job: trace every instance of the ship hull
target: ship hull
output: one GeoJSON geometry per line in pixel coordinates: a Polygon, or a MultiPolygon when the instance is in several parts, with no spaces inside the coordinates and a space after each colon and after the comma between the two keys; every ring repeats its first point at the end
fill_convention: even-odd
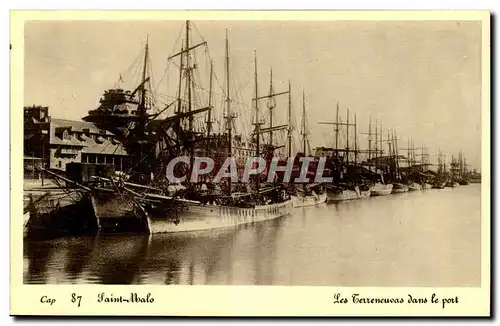
{"type": "Polygon", "coordinates": [[[23,216],[23,237],[26,237],[28,234],[28,225],[27,227],[30,218],[30,214],[29,212],[25,212],[23,216]]]}
{"type": "Polygon", "coordinates": [[[422,190],[422,185],[416,183],[412,183],[407,185],[408,187],[408,191],[418,191],[422,190]]]}
{"type": "Polygon", "coordinates": [[[30,215],[45,214],[49,214],[61,208],[72,205],[82,200],[83,196],[82,192],[78,190],[69,190],[65,191],[60,189],[46,189],[44,190],[25,190],[23,198],[25,207],[30,210],[30,215]]]}
{"type": "Polygon", "coordinates": [[[392,193],[395,194],[400,193],[404,193],[409,191],[409,187],[406,185],[399,183],[394,183],[393,186],[392,193]]]}
{"type": "Polygon", "coordinates": [[[172,214],[167,214],[162,216],[157,214],[148,214],[148,231],[151,233],[167,233],[197,231],[233,227],[240,225],[254,223],[279,218],[290,214],[293,207],[292,199],[280,203],[256,206],[252,208],[245,208],[213,205],[189,204],[172,214]]]}
{"type": "Polygon", "coordinates": [[[311,195],[303,196],[299,195],[291,196],[292,203],[294,208],[313,206],[325,203],[327,199],[327,195],[328,194],[324,193],[323,194],[315,195],[311,195]]]}
{"type": "Polygon", "coordinates": [[[347,201],[365,198],[370,197],[371,191],[369,190],[360,190],[356,186],[356,190],[344,189],[332,190],[328,190],[327,193],[327,201],[330,202],[336,202],[347,201]]]}
{"type": "Polygon", "coordinates": [[[101,190],[96,190],[91,195],[91,201],[98,229],[101,233],[127,233],[136,232],[141,233],[147,231],[146,215],[142,207],[135,202],[134,198],[115,192],[109,192],[101,190]]]}
{"type": "Polygon", "coordinates": [[[432,185],[427,183],[424,183],[422,186],[422,190],[428,190],[432,188],[432,185]]]}
{"type": "Polygon", "coordinates": [[[446,185],[446,182],[437,182],[433,184],[432,187],[434,189],[444,189],[446,185]]]}
{"type": "Polygon", "coordinates": [[[389,195],[392,193],[393,185],[391,184],[387,184],[377,183],[371,187],[370,190],[371,193],[369,194],[372,196],[384,196],[389,195]]]}
{"type": "Polygon", "coordinates": [[[48,239],[60,237],[94,233],[97,228],[92,210],[90,207],[90,199],[85,195],[77,199],[75,198],[71,203],[66,202],[62,205],[55,204],[56,207],[45,206],[43,205],[29,209],[24,215],[23,232],[24,238],[35,239],[48,239]]]}

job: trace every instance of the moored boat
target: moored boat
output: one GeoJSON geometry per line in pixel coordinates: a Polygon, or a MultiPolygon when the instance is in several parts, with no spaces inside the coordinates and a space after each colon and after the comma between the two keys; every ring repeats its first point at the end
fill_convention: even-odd
{"type": "Polygon", "coordinates": [[[292,200],[287,199],[282,201],[270,204],[259,205],[255,205],[248,207],[229,206],[213,204],[191,203],[173,213],[162,216],[158,214],[148,214],[148,232],[153,233],[178,232],[196,231],[230,227],[279,218],[288,215],[293,207],[292,200]]]}
{"type": "Polygon", "coordinates": [[[370,195],[373,196],[383,196],[392,194],[393,186],[392,184],[385,184],[378,182],[377,182],[370,187],[370,195]]]}
{"type": "Polygon", "coordinates": [[[406,186],[408,187],[408,191],[418,191],[423,189],[421,185],[415,182],[411,182],[406,186]]]}
{"type": "Polygon", "coordinates": [[[98,228],[103,233],[116,233],[139,232],[147,230],[146,223],[146,214],[136,198],[121,189],[123,192],[118,189],[96,189],[90,194],[91,202],[98,228]]]}
{"type": "Polygon", "coordinates": [[[422,189],[423,190],[427,190],[432,188],[432,185],[426,182],[425,182],[421,185],[422,189]]]}
{"type": "Polygon", "coordinates": [[[404,193],[409,191],[409,187],[407,185],[400,183],[393,183],[393,187],[392,192],[393,194],[400,193],[404,193]]]}
{"type": "Polygon", "coordinates": [[[311,195],[305,195],[297,193],[296,195],[292,195],[291,198],[293,205],[294,208],[304,207],[309,206],[313,206],[321,204],[326,203],[327,199],[327,195],[326,193],[318,194],[314,193],[311,195]]]}
{"type": "Polygon", "coordinates": [[[24,219],[23,232],[25,238],[48,239],[63,236],[67,236],[80,235],[94,232],[96,228],[94,217],[91,210],[88,195],[83,194],[81,198],[73,203],[60,207],[55,204],[47,210],[28,209],[24,214],[24,219]]]}
{"type": "MultiPolygon", "coordinates": [[[[196,231],[229,227],[275,219],[288,215],[293,207],[292,201],[281,185],[260,188],[262,174],[258,174],[253,183],[256,189],[250,189],[250,182],[246,191],[242,192],[233,192],[233,184],[232,177],[227,178],[227,187],[224,191],[216,189],[200,198],[197,193],[188,193],[183,198],[175,197],[164,200],[165,196],[159,195],[148,196],[151,198],[159,200],[159,204],[149,201],[141,205],[146,213],[147,226],[149,233],[179,232],[196,231]],[[182,205],[170,207],[168,203],[181,201],[182,205]]],[[[233,142],[232,120],[236,116],[232,114],[229,87],[229,79],[227,79],[226,92],[226,118],[225,135],[227,137],[228,153],[233,156],[232,146],[233,142]]],[[[261,125],[257,122],[253,135],[255,143],[255,157],[261,157],[261,147],[260,142],[261,134],[266,131],[261,131],[261,125]]],[[[229,43],[226,35],[226,76],[230,76],[229,63],[229,43]]],[[[259,99],[257,83],[257,60],[255,56],[255,99],[259,99]]],[[[255,106],[256,121],[259,121],[259,105],[255,106]]],[[[187,22],[186,31],[189,31],[189,22],[187,22]]],[[[186,146],[194,146],[187,141],[186,146]]],[[[188,103],[191,103],[191,99],[188,95],[188,103]]],[[[274,148],[271,141],[270,147],[274,148]]]]}
{"type": "Polygon", "coordinates": [[[23,211],[24,216],[23,233],[24,237],[41,239],[54,238],[61,236],[79,235],[94,231],[95,229],[95,223],[91,209],[88,193],[89,188],[83,186],[64,177],[44,169],[44,173],[53,176],[58,188],[50,189],[46,189],[42,192],[37,190],[25,190],[25,203],[23,211]]]}
{"type": "Polygon", "coordinates": [[[27,225],[30,217],[30,215],[28,211],[23,214],[23,237],[26,237],[28,233],[28,229],[27,225]]]}
{"type": "Polygon", "coordinates": [[[327,186],[327,202],[336,202],[353,200],[365,198],[370,197],[371,192],[369,188],[361,190],[359,186],[355,186],[350,189],[346,187],[336,186],[327,186]]]}
{"type": "Polygon", "coordinates": [[[444,189],[446,185],[446,181],[438,180],[437,180],[433,183],[432,188],[435,189],[444,189]]]}

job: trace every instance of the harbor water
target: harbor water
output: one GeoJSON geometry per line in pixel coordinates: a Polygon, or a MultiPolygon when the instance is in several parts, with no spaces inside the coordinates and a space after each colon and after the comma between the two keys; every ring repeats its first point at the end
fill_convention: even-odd
{"type": "Polygon", "coordinates": [[[481,216],[480,212],[481,184],[471,184],[455,188],[433,189],[317,206],[294,209],[291,215],[274,220],[234,228],[175,234],[93,236],[60,238],[47,241],[24,241],[24,283],[37,284],[69,284],[82,283],[105,284],[152,284],[263,285],[390,286],[481,286],[481,216]]]}

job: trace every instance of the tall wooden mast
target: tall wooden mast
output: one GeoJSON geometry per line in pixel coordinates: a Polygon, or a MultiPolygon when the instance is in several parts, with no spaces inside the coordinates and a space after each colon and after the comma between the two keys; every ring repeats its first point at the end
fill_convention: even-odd
{"type": "Polygon", "coordinates": [[[139,121],[137,131],[138,136],[143,136],[145,129],[146,122],[147,117],[146,98],[147,94],[146,93],[146,87],[145,85],[147,81],[148,57],[149,53],[148,36],[146,36],[145,53],[144,57],[143,66],[141,85],[141,94],[140,103],[138,109],[139,117],[139,121]]]}
{"type": "Polygon", "coordinates": [[[344,157],[347,158],[347,162],[348,162],[349,150],[349,127],[355,125],[349,123],[349,108],[347,108],[347,123],[339,122],[339,105],[337,102],[336,117],[336,122],[319,122],[319,124],[326,124],[333,125],[336,127],[334,128],[335,134],[335,146],[334,153],[335,151],[335,156],[338,157],[339,152],[341,152],[346,153],[344,157]],[[345,149],[341,150],[338,147],[340,126],[346,126],[347,134],[347,144],[345,149]]]}
{"type": "Polygon", "coordinates": [[[379,149],[378,142],[378,134],[379,136],[378,129],[378,122],[376,119],[375,128],[375,154],[374,152],[375,159],[377,159],[379,155],[378,154],[379,149]]]}
{"type": "Polygon", "coordinates": [[[339,130],[339,104],[337,101],[336,114],[336,122],[334,132],[335,130],[335,149],[336,157],[338,157],[338,150],[339,130]]]}
{"type": "Polygon", "coordinates": [[[389,134],[389,130],[387,130],[387,138],[386,140],[388,144],[388,153],[387,162],[391,162],[391,174],[395,177],[394,173],[393,156],[392,145],[392,140],[389,134]]]}
{"type": "MultiPolygon", "coordinates": [[[[269,119],[269,127],[263,128],[259,128],[259,133],[263,134],[268,132],[270,136],[269,139],[269,147],[273,150],[275,149],[273,141],[273,135],[274,131],[284,130],[288,129],[290,134],[290,126],[291,112],[289,115],[289,120],[288,124],[275,126],[274,124],[273,115],[274,108],[276,107],[275,101],[275,97],[280,95],[289,94],[290,92],[289,90],[277,93],[274,92],[273,82],[272,78],[272,68],[270,74],[270,87],[268,95],[262,96],[259,97],[257,92],[252,100],[256,102],[263,99],[268,99],[269,119]]],[[[291,100],[289,96],[289,111],[291,106],[291,100]]],[[[254,132],[257,132],[256,128],[254,132]]]]}
{"type": "Polygon", "coordinates": [[[408,136],[407,143],[407,147],[408,145],[407,152],[407,159],[406,157],[407,165],[407,169],[409,175],[410,173],[411,157],[412,150],[410,146],[410,140],[408,136]]]}
{"type": "MultiPolygon", "coordinates": [[[[256,52],[254,52],[254,73],[255,101],[255,126],[256,148],[256,157],[259,158],[260,156],[260,122],[258,94],[258,76],[257,61],[256,52]]],[[[257,178],[256,188],[258,192],[259,191],[260,185],[260,175],[258,175],[257,178]]]]}
{"type": "Polygon", "coordinates": [[[167,60],[173,59],[179,56],[180,58],[179,79],[179,83],[177,95],[177,104],[176,115],[180,116],[177,120],[176,124],[178,145],[182,144],[180,143],[182,134],[181,129],[182,121],[188,120],[188,132],[187,132],[191,155],[194,156],[193,139],[194,130],[193,129],[194,115],[206,111],[210,109],[210,107],[194,110],[192,108],[192,98],[193,80],[192,82],[193,75],[192,71],[196,69],[196,65],[191,66],[191,61],[190,52],[203,45],[207,45],[206,41],[193,45],[190,44],[190,21],[186,21],[185,34],[186,39],[181,41],[181,50],[178,52],[168,57],[167,60]],[[183,105],[183,98],[182,100],[183,91],[187,94],[186,106],[183,105]],[[182,80],[185,75],[186,81],[185,89],[183,90],[182,80]]]}
{"type": "Polygon", "coordinates": [[[379,152],[381,158],[383,155],[384,150],[383,145],[383,133],[382,122],[380,122],[379,128],[379,132],[380,140],[379,138],[380,143],[379,152]]]}
{"type": "Polygon", "coordinates": [[[369,162],[371,160],[372,148],[372,129],[371,131],[372,124],[371,120],[371,116],[370,114],[369,121],[369,127],[368,144],[368,149],[369,147],[368,154],[368,158],[369,162]]]}
{"type": "Polygon", "coordinates": [[[288,140],[288,157],[292,157],[292,118],[291,105],[292,107],[291,100],[291,82],[289,78],[288,89],[288,132],[287,136],[288,140]]]}
{"type": "MultiPolygon", "coordinates": [[[[302,104],[302,135],[303,149],[304,157],[308,156],[307,155],[307,150],[306,146],[307,142],[307,126],[306,121],[305,102],[305,93],[303,89],[302,104]]],[[[302,185],[304,190],[306,189],[306,185],[304,182],[302,185]]]]}
{"type": "Polygon", "coordinates": [[[357,141],[358,143],[357,136],[357,115],[355,112],[354,131],[354,142],[355,140],[354,146],[355,162],[353,163],[357,164],[358,160],[358,146],[357,141]]]}
{"type": "Polygon", "coordinates": [[[269,114],[269,129],[270,127],[269,136],[269,146],[270,144],[272,148],[273,146],[273,129],[272,131],[273,125],[273,111],[276,105],[274,97],[273,82],[273,72],[271,67],[270,69],[270,83],[268,104],[269,114]]]}
{"type": "Polygon", "coordinates": [[[304,156],[307,156],[307,147],[306,149],[307,137],[306,115],[305,108],[305,94],[303,89],[302,104],[302,134],[303,150],[304,156]]]}
{"type": "MultiPolygon", "coordinates": [[[[188,113],[191,113],[192,109],[192,82],[192,68],[190,65],[190,56],[189,51],[186,54],[186,75],[187,83],[186,81],[187,86],[188,100],[187,98],[188,104],[187,102],[188,108],[188,113]]],[[[186,22],[186,35],[185,46],[188,51],[190,47],[189,42],[190,22],[188,19],[186,22]]],[[[190,114],[188,120],[188,128],[190,140],[192,140],[193,124],[194,116],[190,114]]]]}
{"type": "Polygon", "coordinates": [[[394,142],[394,149],[396,170],[396,174],[398,177],[399,173],[399,155],[397,139],[397,135],[395,131],[393,132],[394,142]]]}
{"type": "Polygon", "coordinates": [[[212,129],[212,101],[213,93],[212,95],[213,79],[213,62],[211,59],[210,66],[210,75],[209,90],[208,115],[206,123],[207,125],[207,138],[210,138],[211,133],[212,129]]]}
{"type": "MultiPolygon", "coordinates": [[[[230,89],[230,80],[229,57],[229,50],[228,33],[226,28],[226,45],[225,49],[226,77],[226,94],[227,116],[227,120],[228,142],[228,157],[232,157],[232,118],[233,118],[231,110],[230,89]]],[[[229,194],[231,194],[232,188],[232,178],[230,178],[228,183],[229,187],[229,194]]]]}
{"type": "Polygon", "coordinates": [[[349,114],[349,108],[347,108],[347,118],[346,135],[346,163],[349,163],[349,114]]]}

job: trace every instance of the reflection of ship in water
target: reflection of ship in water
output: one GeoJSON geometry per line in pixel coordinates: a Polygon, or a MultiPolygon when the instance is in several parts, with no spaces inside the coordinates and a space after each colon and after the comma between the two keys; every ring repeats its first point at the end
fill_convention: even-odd
{"type": "Polygon", "coordinates": [[[39,283],[43,284],[48,282],[48,277],[49,271],[47,270],[50,265],[49,262],[50,261],[53,249],[51,244],[42,242],[40,243],[36,242],[24,241],[23,252],[24,250],[24,282],[26,283],[35,284],[39,283]]]}
{"type": "Polygon", "coordinates": [[[67,237],[49,241],[24,241],[25,272],[24,283],[53,283],[50,278],[54,278],[58,283],[62,277],[69,283],[76,282],[82,275],[87,265],[89,256],[92,251],[95,244],[95,237],[67,237]],[[52,270],[58,270],[55,275],[52,270]]]}
{"type": "Polygon", "coordinates": [[[74,237],[62,238],[50,241],[25,241],[24,249],[25,263],[25,270],[24,283],[39,283],[43,284],[68,283],[130,284],[139,283],[140,267],[146,257],[149,236],[107,237],[97,236],[95,237],[74,237]]]}
{"type": "Polygon", "coordinates": [[[282,217],[273,220],[257,223],[253,225],[242,225],[232,230],[213,230],[189,234],[163,234],[153,235],[150,247],[150,257],[148,261],[148,268],[151,272],[148,278],[149,281],[160,282],[167,284],[272,284],[273,268],[273,262],[276,255],[276,245],[277,235],[284,220],[282,217]],[[233,251],[239,251],[238,257],[233,257],[233,251]],[[166,251],[165,248],[172,248],[166,251]]]}
{"type": "Polygon", "coordinates": [[[148,236],[140,235],[138,236],[119,236],[113,237],[97,236],[96,239],[94,249],[90,255],[87,267],[88,278],[93,282],[103,284],[141,284],[141,268],[147,258],[148,245],[150,240],[148,236]]]}
{"type": "Polygon", "coordinates": [[[170,234],[110,236],[99,235],[95,237],[62,238],[50,241],[25,241],[25,271],[24,282],[45,284],[64,283],[131,284],[232,284],[236,281],[233,275],[237,274],[238,283],[272,284],[273,264],[276,254],[276,242],[283,218],[240,226],[233,229],[218,229],[180,234],[170,234]],[[233,249],[242,253],[237,257],[232,256],[233,249]]]}

